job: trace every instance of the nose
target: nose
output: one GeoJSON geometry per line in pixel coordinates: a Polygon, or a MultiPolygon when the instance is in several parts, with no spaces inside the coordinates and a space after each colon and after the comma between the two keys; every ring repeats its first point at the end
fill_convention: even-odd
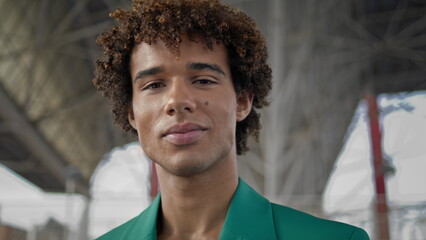
{"type": "Polygon", "coordinates": [[[186,83],[184,79],[174,79],[172,86],[170,87],[167,102],[165,108],[166,113],[171,116],[176,114],[189,113],[193,113],[195,109],[196,105],[190,90],[190,86],[186,83]]]}

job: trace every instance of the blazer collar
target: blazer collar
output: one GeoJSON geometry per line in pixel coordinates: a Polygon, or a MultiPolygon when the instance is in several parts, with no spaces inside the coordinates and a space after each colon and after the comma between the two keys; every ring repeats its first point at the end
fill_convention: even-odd
{"type": "MultiPolygon", "coordinates": [[[[239,183],[228,210],[223,228],[220,235],[220,240],[243,240],[266,239],[277,240],[276,235],[272,212],[271,204],[268,200],[257,193],[241,179],[239,179],[239,183]]],[[[127,236],[138,236],[145,240],[155,240],[157,235],[156,227],[158,214],[161,200],[161,194],[159,194],[145,211],[140,214],[135,225],[128,234],[127,236]]],[[[131,238],[122,238],[126,240],[131,238]]]]}
{"type": "Polygon", "coordinates": [[[262,239],[269,239],[273,240],[277,239],[274,224],[271,204],[268,200],[260,195],[241,179],[239,179],[239,184],[231,202],[220,237],[220,240],[233,240],[237,239],[241,240],[262,239]]]}
{"type": "Polygon", "coordinates": [[[143,211],[137,218],[136,222],[129,232],[126,233],[124,239],[132,239],[137,240],[135,239],[150,240],[157,240],[157,221],[159,209],[161,201],[161,196],[159,193],[153,201],[148,208],[143,211]]]}

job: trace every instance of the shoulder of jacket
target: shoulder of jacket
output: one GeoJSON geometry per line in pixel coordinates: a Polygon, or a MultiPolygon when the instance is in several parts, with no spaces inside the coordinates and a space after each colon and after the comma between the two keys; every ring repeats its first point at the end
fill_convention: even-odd
{"type": "Polygon", "coordinates": [[[330,220],[323,219],[304,212],[300,211],[284,206],[272,203],[271,204],[275,226],[278,235],[288,237],[288,239],[314,239],[321,240],[319,239],[330,240],[336,239],[343,240],[341,239],[354,240],[369,240],[368,236],[365,231],[357,227],[347,224],[330,220]]]}
{"type": "Polygon", "coordinates": [[[115,228],[106,233],[98,238],[95,239],[97,240],[122,240],[126,234],[127,230],[131,228],[135,223],[137,220],[138,216],[137,216],[133,218],[115,228]]]}

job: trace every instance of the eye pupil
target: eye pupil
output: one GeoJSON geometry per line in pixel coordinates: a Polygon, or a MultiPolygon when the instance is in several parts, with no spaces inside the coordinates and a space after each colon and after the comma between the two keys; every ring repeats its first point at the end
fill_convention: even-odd
{"type": "Polygon", "coordinates": [[[160,82],[155,82],[150,84],[149,84],[143,89],[154,89],[162,87],[164,84],[160,82]]]}
{"type": "Polygon", "coordinates": [[[206,79],[202,79],[198,80],[198,83],[201,84],[209,84],[214,83],[210,80],[206,79]]]}

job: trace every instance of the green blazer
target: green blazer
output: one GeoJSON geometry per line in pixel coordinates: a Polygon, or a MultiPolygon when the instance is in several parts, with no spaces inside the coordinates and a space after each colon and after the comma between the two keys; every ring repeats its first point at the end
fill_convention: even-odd
{"type": "MultiPolygon", "coordinates": [[[[220,240],[275,240],[279,239],[286,240],[368,240],[370,239],[364,230],[347,224],[321,219],[299,211],[283,206],[272,203],[257,193],[242,180],[240,179],[237,189],[234,195],[227,213],[226,219],[220,235],[220,240]]],[[[155,240],[157,235],[156,228],[157,218],[161,200],[161,195],[159,194],[147,209],[143,211],[140,215],[132,219],[102,236],[96,240],[155,240]]]]}

